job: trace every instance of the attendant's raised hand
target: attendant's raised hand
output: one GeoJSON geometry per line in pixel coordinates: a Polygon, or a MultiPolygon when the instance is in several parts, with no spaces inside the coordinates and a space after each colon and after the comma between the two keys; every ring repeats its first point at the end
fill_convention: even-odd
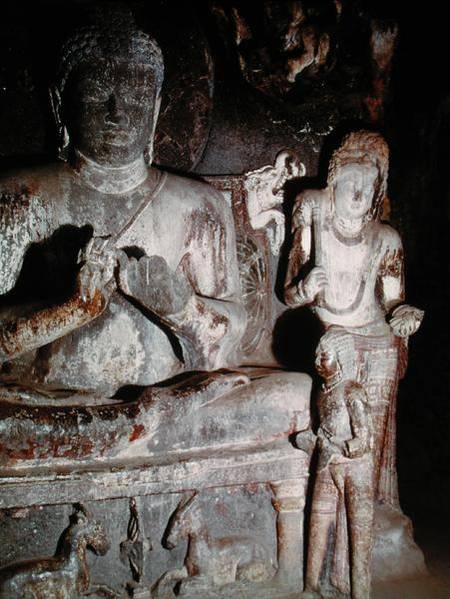
{"type": "Polygon", "coordinates": [[[299,293],[303,295],[306,301],[310,303],[313,302],[317,295],[325,288],[328,283],[327,275],[323,267],[314,267],[304,280],[299,283],[299,293]]]}

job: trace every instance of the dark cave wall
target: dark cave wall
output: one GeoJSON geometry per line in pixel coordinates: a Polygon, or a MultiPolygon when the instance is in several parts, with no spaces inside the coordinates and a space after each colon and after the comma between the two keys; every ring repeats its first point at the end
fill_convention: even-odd
{"type": "Polygon", "coordinates": [[[392,156],[390,182],[390,194],[394,201],[394,218],[402,232],[407,260],[407,285],[408,301],[427,310],[420,332],[410,343],[409,368],[400,390],[398,419],[399,453],[399,472],[403,504],[413,513],[432,514],[446,522],[450,495],[450,406],[448,401],[450,349],[449,326],[446,315],[450,298],[449,279],[449,243],[450,211],[449,207],[450,117],[450,78],[446,69],[430,69],[430,57],[436,57],[436,67],[440,65],[447,51],[446,26],[438,4],[434,2],[428,10],[413,14],[399,12],[400,37],[393,77],[394,104],[390,122],[392,156]]]}

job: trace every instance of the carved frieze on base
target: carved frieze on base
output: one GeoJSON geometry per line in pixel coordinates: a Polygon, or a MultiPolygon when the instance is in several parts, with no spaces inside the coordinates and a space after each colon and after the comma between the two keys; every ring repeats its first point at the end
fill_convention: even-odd
{"type": "MultiPolygon", "coordinates": [[[[149,466],[136,471],[125,469],[119,473],[109,472],[66,474],[51,480],[47,477],[35,477],[32,485],[19,478],[4,480],[0,486],[0,512],[3,548],[0,558],[0,568],[32,558],[37,565],[47,556],[60,555],[55,549],[73,511],[73,503],[84,494],[83,514],[76,516],[96,524],[111,548],[106,555],[89,555],[85,568],[87,574],[82,592],[66,596],[79,598],[86,592],[91,597],[173,598],[177,595],[189,597],[255,597],[283,597],[302,588],[303,507],[308,473],[308,456],[284,444],[265,452],[245,452],[201,459],[193,458],[182,463],[149,466]],[[38,502],[45,495],[52,503],[38,502]],[[279,480],[272,481],[275,472],[279,480]]],[[[45,599],[59,599],[59,595],[47,589],[45,599]]],[[[1,599],[10,599],[9,595],[0,595],[1,599]]]]}

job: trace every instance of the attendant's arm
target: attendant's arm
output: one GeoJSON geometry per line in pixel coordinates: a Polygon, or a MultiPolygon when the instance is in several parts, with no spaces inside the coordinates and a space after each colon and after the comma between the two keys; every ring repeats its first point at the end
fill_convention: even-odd
{"type": "Polygon", "coordinates": [[[382,304],[388,316],[390,325],[393,331],[396,336],[406,338],[415,333],[419,327],[423,318],[424,312],[419,309],[404,303],[405,298],[404,279],[404,259],[402,245],[399,235],[393,230],[389,228],[389,241],[386,249],[381,261],[378,273],[378,288],[382,304]]]}
{"type": "Polygon", "coordinates": [[[402,244],[399,236],[396,232],[389,228],[389,237],[380,264],[378,271],[378,290],[382,304],[387,314],[391,313],[394,308],[403,303],[405,298],[404,281],[404,260],[402,244]]]}
{"type": "Polygon", "coordinates": [[[317,200],[314,195],[320,192],[311,191],[300,196],[295,205],[293,216],[293,241],[289,259],[284,288],[285,303],[290,307],[296,307],[313,303],[318,293],[327,283],[326,274],[321,267],[314,267],[306,277],[302,278],[302,271],[310,260],[312,249],[313,214],[317,200]]]}

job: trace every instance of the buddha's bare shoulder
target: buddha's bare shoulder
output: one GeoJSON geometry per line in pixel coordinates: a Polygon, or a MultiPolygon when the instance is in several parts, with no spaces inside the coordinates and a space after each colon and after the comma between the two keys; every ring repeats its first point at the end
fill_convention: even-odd
{"type": "Polygon", "coordinates": [[[3,206],[30,208],[34,205],[44,204],[47,205],[61,196],[61,189],[64,188],[64,182],[73,177],[70,167],[63,163],[53,163],[50,164],[21,168],[12,169],[0,174],[0,200],[3,206]]]}
{"type": "Polygon", "coordinates": [[[191,211],[196,211],[200,210],[222,214],[229,213],[231,210],[226,201],[224,195],[210,184],[201,180],[178,175],[171,173],[165,173],[166,181],[165,179],[164,187],[161,191],[165,202],[167,201],[174,206],[191,211]]]}

